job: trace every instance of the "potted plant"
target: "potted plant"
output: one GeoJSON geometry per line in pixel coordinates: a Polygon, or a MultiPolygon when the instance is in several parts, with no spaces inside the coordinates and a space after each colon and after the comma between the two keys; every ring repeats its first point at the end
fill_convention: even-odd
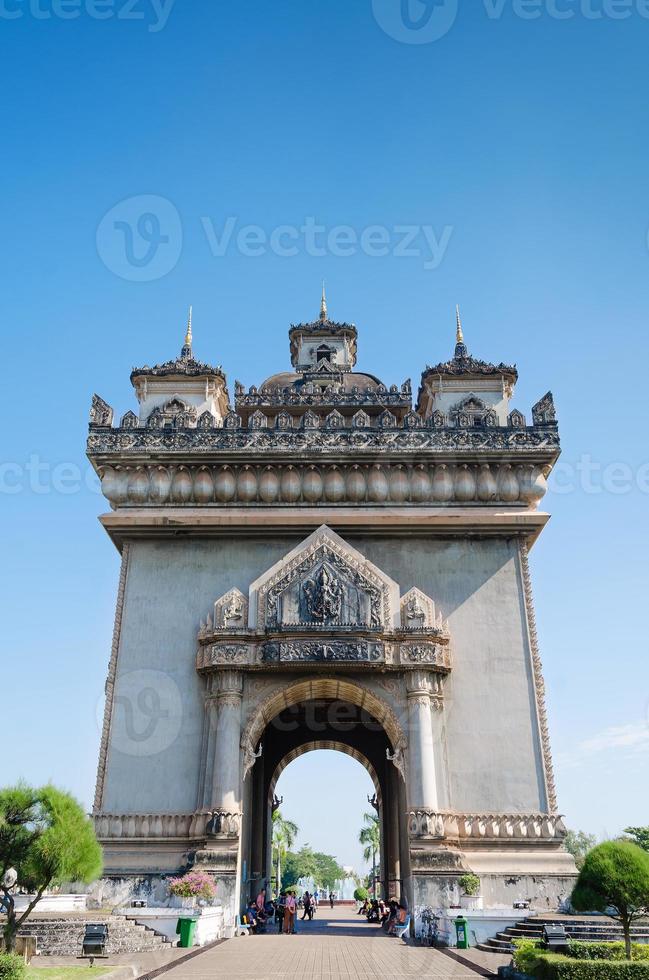
{"type": "Polygon", "coordinates": [[[483,907],[483,897],[479,894],[481,882],[479,877],[471,873],[461,875],[458,880],[458,884],[462,892],[460,899],[460,904],[462,908],[470,910],[481,910],[483,907]]]}
{"type": "Polygon", "coordinates": [[[172,907],[189,908],[194,908],[199,900],[206,903],[212,900],[216,893],[216,887],[211,876],[204,872],[192,871],[180,877],[169,879],[169,887],[170,899],[172,907]]]}

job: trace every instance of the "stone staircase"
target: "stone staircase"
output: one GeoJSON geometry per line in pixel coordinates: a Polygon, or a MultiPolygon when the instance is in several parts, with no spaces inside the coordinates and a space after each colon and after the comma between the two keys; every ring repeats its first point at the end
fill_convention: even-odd
{"type": "Polygon", "coordinates": [[[106,951],[108,955],[148,952],[171,947],[169,940],[152,929],[121,916],[97,913],[95,916],[35,917],[28,919],[19,932],[19,936],[36,936],[38,952],[43,955],[62,956],[80,956],[86,925],[90,923],[108,924],[108,942],[106,951]]]}
{"type": "MultiPolygon", "coordinates": [[[[496,936],[483,943],[478,943],[476,948],[485,951],[505,954],[514,952],[513,940],[525,938],[542,939],[544,926],[549,925],[559,925],[564,927],[568,936],[573,939],[598,942],[623,940],[622,928],[618,923],[603,916],[598,918],[588,918],[573,916],[563,916],[554,918],[550,916],[535,916],[526,918],[500,932],[496,936]]],[[[633,941],[649,943],[649,922],[632,927],[631,933],[633,941]]]]}

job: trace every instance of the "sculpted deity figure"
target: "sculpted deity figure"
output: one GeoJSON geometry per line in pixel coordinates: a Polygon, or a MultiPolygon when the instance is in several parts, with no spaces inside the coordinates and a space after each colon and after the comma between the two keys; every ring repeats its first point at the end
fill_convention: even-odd
{"type": "Polygon", "coordinates": [[[424,622],[426,613],[419,600],[419,598],[416,594],[407,602],[407,617],[409,621],[417,621],[420,625],[424,622]]]}
{"type": "Polygon", "coordinates": [[[233,622],[237,623],[241,621],[243,617],[244,606],[240,596],[233,594],[228,604],[224,610],[223,615],[224,622],[226,626],[233,622]]]}
{"type": "Polygon", "coordinates": [[[311,620],[325,624],[339,621],[342,606],[343,590],[339,582],[324,564],[314,577],[305,581],[302,587],[311,620]]]}

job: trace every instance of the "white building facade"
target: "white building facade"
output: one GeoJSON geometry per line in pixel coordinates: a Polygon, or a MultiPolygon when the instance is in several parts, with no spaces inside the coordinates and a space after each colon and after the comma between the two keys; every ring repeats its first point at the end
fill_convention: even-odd
{"type": "Polygon", "coordinates": [[[356,372],[357,328],[330,320],[323,299],[320,317],[289,329],[292,369],[247,390],[236,382],[231,406],[224,372],[194,359],[190,327],[179,359],[131,374],[140,408],[113,425],[113,412],[100,397],[93,400],[88,451],[112,510],[100,519],[123,556],[95,799],[95,822],[105,852],[107,876],[141,882],[196,866],[211,871],[230,917],[261,883],[272,885],[270,839],[276,780],[292,759],[317,748],[335,748],[361,761],[374,781],[381,824],[381,876],[384,893],[404,892],[413,906],[450,904],[460,875],[470,870],[480,876],[485,906],[509,905],[520,899],[550,909],[570,888],[575,865],[562,846],[565,830],[556,802],[527,554],[549,517],[539,508],[560,447],[552,395],[547,394],[527,418],[510,404],[518,374],[512,366],[482,362],[469,355],[458,319],[454,357],[424,371],[415,407],[409,382],[388,387],[373,376],[356,372]]]}

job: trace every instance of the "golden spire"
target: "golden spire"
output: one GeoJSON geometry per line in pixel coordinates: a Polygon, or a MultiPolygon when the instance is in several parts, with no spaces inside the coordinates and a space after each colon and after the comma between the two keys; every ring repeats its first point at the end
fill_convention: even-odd
{"type": "Polygon", "coordinates": [[[457,326],[456,337],[456,343],[460,344],[464,344],[464,339],[459,306],[458,304],[456,307],[456,322],[457,326]]]}
{"type": "Polygon", "coordinates": [[[187,328],[185,339],[185,346],[191,349],[192,345],[193,338],[192,329],[192,316],[193,308],[194,307],[190,306],[188,319],[187,328]]]}
{"type": "Polygon", "coordinates": [[[323,279],[322,288],[322,293],[320,315],[320,320],[326,321],[328,317],[327,305],[325,287],[325,283],[323,279]]]}

